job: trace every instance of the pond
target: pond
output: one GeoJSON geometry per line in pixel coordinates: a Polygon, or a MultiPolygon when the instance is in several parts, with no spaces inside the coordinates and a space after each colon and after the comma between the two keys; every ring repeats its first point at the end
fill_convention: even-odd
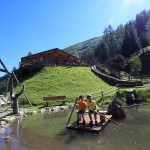
{"type": "MultiPolygon", "coordinates": [[[[29,116],[25,119],[21,120],[17,120],[6,128],[6,130],[4,133],[0,133],[0,149],[3,150],[129,150],[127,149],[134,150],[149,150],[150,144],[149,140],[150,134],[150,106],[142,106],[131,108],[125,109],[127,116],[124,120],[114,120],[124,125],[123,126],[119,126],[113,123],[114,122],[109,122],[107,126],[98,134],[94,133],[87,133],[75,131],[70,130],[65,128],[68,119],[70,115],[71,111],[67,110],[55,113],[50,113],[38,114],[29,116]]],[[[76,119],[76,115],[74,112],[71,122],[76,119]]]]}

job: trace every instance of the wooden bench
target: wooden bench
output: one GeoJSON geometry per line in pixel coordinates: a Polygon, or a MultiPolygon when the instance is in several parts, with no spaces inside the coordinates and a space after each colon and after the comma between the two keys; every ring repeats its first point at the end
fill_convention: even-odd
{"type": "Polygon", "coordinates": [[[48,102],[53,101],[58,102],[62,102],[63,105],[65,105],[66,100],[66,96],[46,96],[48,97],[43,97],[44,104],[45,102],[47,107],[48,106],[48,102]]]}

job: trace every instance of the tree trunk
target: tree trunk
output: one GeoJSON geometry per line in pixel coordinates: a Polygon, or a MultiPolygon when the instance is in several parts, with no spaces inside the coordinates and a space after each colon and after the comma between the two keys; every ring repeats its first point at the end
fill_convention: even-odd
{"type": "Polygon", "coordinates": [[[19,109],[18,100],[16,99],[14,100],[13,101],[13,114],[18,114],[19,113],[19,109]]]}

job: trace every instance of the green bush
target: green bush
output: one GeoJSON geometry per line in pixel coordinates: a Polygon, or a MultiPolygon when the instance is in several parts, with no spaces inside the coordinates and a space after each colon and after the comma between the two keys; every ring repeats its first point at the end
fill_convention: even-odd
{"type": "MultiPolygon", "coordinates": [[[[140,89],[138,89],[136,90],[137,96],[137,102],[146,102],[150,101],[150,89],[144,88],[140,89]]],[[[127,88],[126,90],[118,90],[116,93],[116,97],[120,100],[125,102],[126,98],[126,92],[127,88]]]]}
{"type": "Polygon", "coordinates": [[[137,90],[137,97],[138,101],[142,102],[140,101],[145,102],[146,102],[150,101],[150,89],[145,89],[147,90],[142,89],[141,90],[137,90]]]}
{"type": "Polygon", "coordinates": [[[116,93],[116,98],[123,101],[125,99],[126,95],[126,91],[124,90],[118,90],[116,93]]]}

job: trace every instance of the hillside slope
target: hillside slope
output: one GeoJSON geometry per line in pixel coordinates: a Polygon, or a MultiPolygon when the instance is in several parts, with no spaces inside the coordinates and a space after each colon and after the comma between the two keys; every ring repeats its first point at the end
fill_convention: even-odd
{"type": "Polygon", "coordinates": [[[134,56],[138,56],[140,58],[142,65],[142,67],[141,74],[145,75],[148,74],[146,75],[150,74],[150,60],[149,62],[150,58],[150,46],[143,48],[136,52],[137,53],[132,54],[130,58],[129,57],[129,62],[134,56]]]}
{"type": "Polygon", "coordinates": [[[78,43],[68,47],[62,50],[66,51],[66,52],[71,54],[77,57],[80,57],[78,56],[82,55],[83,52],[89,52],[94,50],[97,46],[101,39],[101,37],[97,37],[90,39],[83,42],[78,43]]]}
{"type": "MultiPolygon", "coordinates": [[[[37,105],[38,104],[43,103],[43,99],[42,101],[43,96],[51,96],[66,95],[68,100],[70,101],[74,101],[77,96],[81,94],[85,95],[90,93],[91,94],[95,92],[100,92],[101,90],[105,90],[111,88],[108,84],[103,81],[92,73],[90,68],[88,67],[47,67],[42,70],[30,78],[26,79],[22,83],[25,87],[25,92],[26,94],[29,98],[32,103],[37,105]]],[[[25,99],[24,95],[21,95],[20,100],[18,101],[25,99]]]]}

